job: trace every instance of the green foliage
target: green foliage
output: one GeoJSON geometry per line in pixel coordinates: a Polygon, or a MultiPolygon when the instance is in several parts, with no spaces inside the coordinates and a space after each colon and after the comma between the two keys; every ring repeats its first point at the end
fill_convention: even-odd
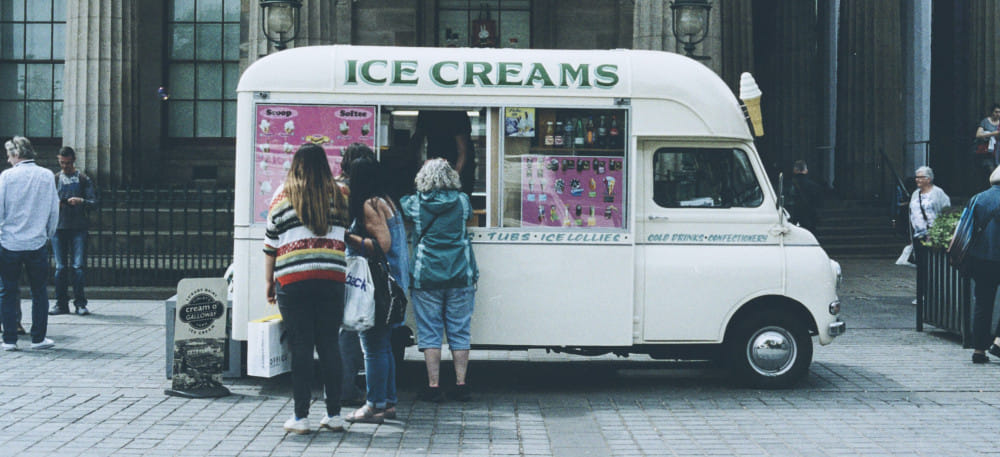
{"type": "Polygon", "coordinates": [[[958,207],[952,206],[944,209],[935,219],[932,225],[928,231],[928,239],[922,243],[929,247],[939,249],[946,249],[950,243],[956,226],[959,220],[964,207],[958,207]]]}

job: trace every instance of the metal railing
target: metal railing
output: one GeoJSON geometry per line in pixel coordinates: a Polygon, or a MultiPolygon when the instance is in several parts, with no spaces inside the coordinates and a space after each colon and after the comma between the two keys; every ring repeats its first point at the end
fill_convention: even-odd
{"type": "Polygon", "coordinates": [[[924,296],[919,296],[916,311],[916,331],[922,331],[925,323],[960,336],[964,347],[971,347],[972,343],[971,321],[972,283],[971,279],[961,276],[956,268],[949,264],[944,249],[927,249],[927,255],[921,260],[924,264],[918,270],[918,291],[923,290],[924,296]]]}
{"type": "Polygon", "coordinates": [[[907,239],[911,238],[909,232],[909,200],[912,191],[908,188],[891,160],[882,149],[879,149],[879,167],[882,171],[880,189],[887,189],[891,187],[886,199],[887,210],[894,232],[902,238],[907,239]],[[887,173],[889,181],[887,182],[887,173]]]}
{"type": "Polygon", "coordinates": [[[234,191],[230,189],[205,189],[162,186],[158,187],[131,189],[101,189],[97,207],[89,212],[90,226],[87,243],[86,282],[88,286],[135,287],[173,287],[183,277],[197,277],[222,276],[232,261],[233,241],[233,211],[234,191]]]}

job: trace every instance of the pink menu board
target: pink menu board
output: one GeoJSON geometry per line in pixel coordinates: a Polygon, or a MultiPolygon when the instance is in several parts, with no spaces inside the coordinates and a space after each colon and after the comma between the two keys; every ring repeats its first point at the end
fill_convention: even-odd
{"type": "Polygon", "coordinates": [[[624,192],[625,187],[622,157],[542,156],[528,156],[521,159],[522,186],[521,193],[521,222],[523,227],[608,228],[623,228],[624,192]]]}
{"type": "Polygon", "coordinates": [[[322,146],[326,152],[334,177],[340,173],[341,151],[347,146],[356,142],[363,143],[374,149],[375,143],[375,106],[282,105],[260,104],[256,106],[254,173],[254,195],[253,206],[254,222],[265,222],[268,209],[274,191],[284,180],[291,165],[292,157],[301,145],[310,142],[322,146]]]}

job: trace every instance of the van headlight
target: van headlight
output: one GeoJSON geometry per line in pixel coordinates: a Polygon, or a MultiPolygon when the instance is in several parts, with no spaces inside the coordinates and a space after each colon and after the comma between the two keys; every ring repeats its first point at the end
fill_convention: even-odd
{"type": "Polygon", "coordinates": [[[830,314],[834,316],[838,315],[840,311],[840,304],[839,300],[835,300],[829,304],[828,309],[830,314]]]}

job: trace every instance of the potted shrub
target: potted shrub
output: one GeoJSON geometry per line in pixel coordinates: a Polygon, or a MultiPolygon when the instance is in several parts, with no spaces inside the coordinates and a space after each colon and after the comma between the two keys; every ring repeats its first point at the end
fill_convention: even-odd
{"type": "Polygon", "coordinates": [[[918,277],[918,281],[923,281],[925,293],[923,304],[918,301],[917,316],[917,329],[921,331],[923,323],[928,323],[940,329],[960,335],[966,348],[971,345],[971,302],[972,292],[970,279],[962,277],[957,270],[948,263],[946,251],[963,210],[963,206],[953,206],[944,209],[937,217],[928,232],[928,239],[922,243],[929,248],[924,260],[926,263],[923,277],[918,277]]]}

